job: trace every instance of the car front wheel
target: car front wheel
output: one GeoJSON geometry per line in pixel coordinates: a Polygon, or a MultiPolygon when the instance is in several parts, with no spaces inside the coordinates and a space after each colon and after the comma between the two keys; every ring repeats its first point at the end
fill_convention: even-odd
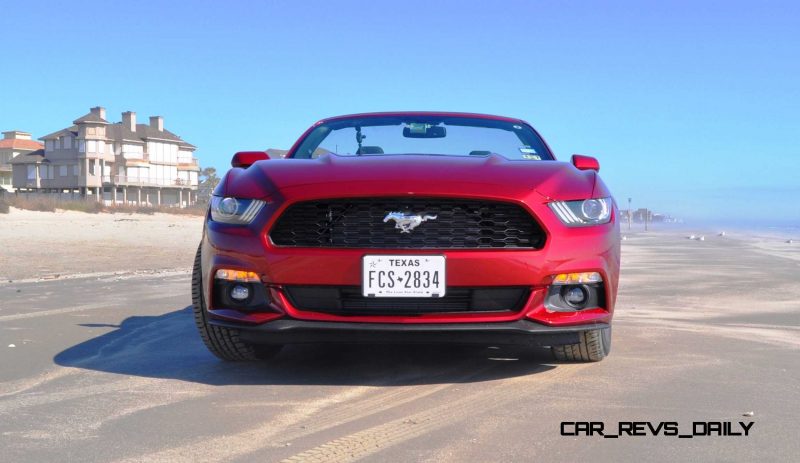
{"type": "Polygon", "coordinates": [[[247,343],[241,340],[237,329],[215,326],[208,323],[206,304],[204,299],[203,282],[201,267],[201,248],[198,248],[192,272],[192,297],[194,318],[201,337],[207,348],[215,355],[221,359],[229,361],[265,360],[275,356],[283,347],[279,345],[263,345],[247,343]]]}
{"type": "Polygon", "coordinates": [[[555,359],[559,361],[582,362],[597,362],[603,359],[610,353],[611,343],[611,328],[589,330],[580,333],[580,343],[556,346],[552,346],[551,350],[555,359]]]}

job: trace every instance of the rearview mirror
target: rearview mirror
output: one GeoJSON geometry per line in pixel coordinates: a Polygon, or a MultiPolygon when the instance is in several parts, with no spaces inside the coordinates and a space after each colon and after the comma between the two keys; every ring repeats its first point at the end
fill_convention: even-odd
{"type": "Polygon", "coordinates": [[[590,170],[599,171],[600,167],[597,159],[593,157],[576,154],[573,154],[571,160],[572,164],[579,170],[590,170]]]}
{"type": "Polygon", "coordinates": [[[408,126],[404,127],[403,132],[403,136],[407,138],[442,138],[446,137],[446,130],[444,126],[435,126],[428,124],[416,123],[412,123],[408,126]]]}
{"type": "Polygon", "coordinates": [[[262,151],[241,151],[234,154],[231,163],[232,167],[237,167],[246,168],[258,161],[270,159],[266,152],[262,151]]]}

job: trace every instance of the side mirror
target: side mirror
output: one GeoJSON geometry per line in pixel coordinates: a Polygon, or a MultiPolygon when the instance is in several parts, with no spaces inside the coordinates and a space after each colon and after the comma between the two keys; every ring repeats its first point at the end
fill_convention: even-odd
{"type": "Polygon", "coordinates": [[[270,159],[266,152],[262,151],[241,151],[234,154],[231,163],[232,167],[237,167],[246,168],[258,161],[270,159]]]}
{"type": "Polygon", "coordinates": [[[590,170],[599,171],[600,167],[597,159],[593,157],[576,154],[573,154],[571,160],[572,164],[579,170],[590,170]]]}

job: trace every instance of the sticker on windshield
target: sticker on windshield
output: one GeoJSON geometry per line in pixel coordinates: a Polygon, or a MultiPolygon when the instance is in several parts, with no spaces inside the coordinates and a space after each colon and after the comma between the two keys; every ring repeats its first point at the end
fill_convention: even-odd
{"type": "Polygon", "coordinates": [[[526,145],[527,146],[520,147],[519,150],[522,154],[523,152],[522,158],[528,160],[541,160],[541,156],[536,153],[536,150],[526,145]]]}

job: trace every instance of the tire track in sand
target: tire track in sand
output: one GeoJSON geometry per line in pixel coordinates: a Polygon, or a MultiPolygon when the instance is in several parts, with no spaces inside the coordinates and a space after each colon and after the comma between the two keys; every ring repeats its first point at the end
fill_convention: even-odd
{"type": "Polygon", "coordinates": [[[282,463],[312,462],[317,463],[336,463],[356,461],[386,449],[486,410],[519,400],[521,395],[530,396],[531,392],[545,387],[568,376],[574,375],[590,364],[564,364],[553,370],[539,373],[533,376],[524,376],[502,381],[497,387],[484,389],[439,406],[332,440],[283,460],[282,463]],[[520,388],[520,384],[525,384],[525,388],[520,388]]]}
{"type": "MultiPolygon", "coordinates": [[[[152,453],[119,460],[120,463],[167,461],[194,463],[223,461],[251,454],[265,448],[278,447],[274,442],[274,437],[279,437],[281,443],[292,441],[308,436],[415,401],[481,374],[493,367],[485,366],[451,378],[447,383],[396,387],[386,390],[386,386],[362,386],[353,388],[330,397],[324,397],[305,403],[300,410],[285,413],[240,433],[198,439],[190,443],[152,453]],[[371,392],[378,392],[359,400],[354,400],[371,392]]],[[[442,372],[439,376],[455,373],[457,366],[442,372]]]]}

